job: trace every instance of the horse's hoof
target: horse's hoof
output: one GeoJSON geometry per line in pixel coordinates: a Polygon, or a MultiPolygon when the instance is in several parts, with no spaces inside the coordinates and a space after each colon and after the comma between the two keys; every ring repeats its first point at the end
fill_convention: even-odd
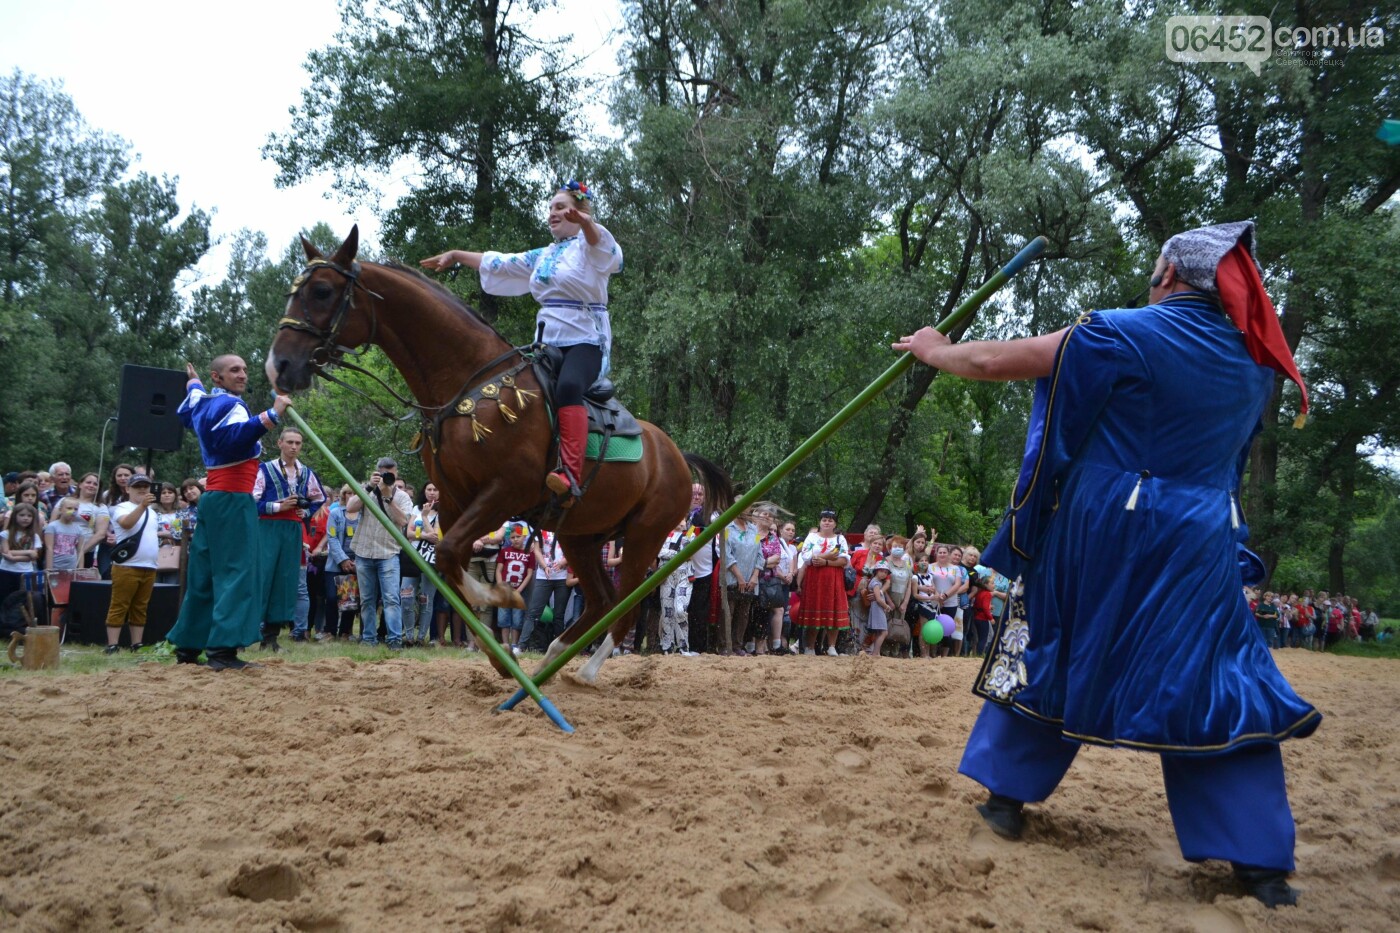
{"type": "Polygon", "coordinates": [[[597,685],[595,680],[590,680],[575,672],[571,672],[561,675],[569,682],[577,686],[596,689],[597,685]]]}

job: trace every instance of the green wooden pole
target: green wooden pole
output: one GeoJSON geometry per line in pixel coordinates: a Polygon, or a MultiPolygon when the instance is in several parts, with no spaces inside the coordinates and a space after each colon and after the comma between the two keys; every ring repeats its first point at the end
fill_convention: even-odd
{"type": "MultiPolygon", "coordinates": [[[[559,728],[567,733],[572,733],[574,729],[520,667],[511,653],[507,651],[495,640],[490,631],[471,611],[460,597],[415,550],[405,536],[372,498],[361,495],[361,502],[385,528],[426,578],[430,579],[454,609],[462,616],[479,640],[522,686],[519,696],[529,695],[559,728]]],[[[346,482],[356,489],[360,488],[358,479],[350,473],[294,408],[288,407],[285,413],[291,420],[327,459],[346,482]]]]}
{"type": "MultiPolygon", "coordinates": [[[[586,633],[534,675],[533,684],[542,685],[570,660],[608,629],[617,618],[631,609],[712,539],[825,442],[841,427],[912,366],[916,358],[906,352],[873,382],[705,529],[675,556],[612,608],[586,633]]],[[[1036,237],[1009,262],[935,327],[945,335],[958,326],[1027,264],[1042,253],[1048,243],[1044,237],[1036,237]]],[[[519,703],[528,693],[522,689],[499,708],[508,711],[519,703]]]]}

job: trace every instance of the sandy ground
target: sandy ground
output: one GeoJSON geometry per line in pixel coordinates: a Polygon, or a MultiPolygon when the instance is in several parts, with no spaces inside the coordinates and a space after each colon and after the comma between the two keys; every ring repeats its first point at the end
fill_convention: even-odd
{"type": "Polygon", "coordinates": [[[153,663],[105,674],[13,677],[0,681],[7,717],[0,742],[0,927],[9,930],[865,930],[1395,930],[1400,923],[1400,795],[1393,713],[1400,705],[1400,664],[1285,651],[1280,662],[1297,688],[1329,717],[1314,737],[1284,746],[1298,833],[1300,907],[1271,912],[1239,893],[1223,864],[1187,865],[1175,849],[1155,755],[1085,748],[1056,797],[1033,809],[1026,840],[1012,844],[989,834],[971,807],[983,794],[955,768],[978,702],[967,691],[976,663],[812,658],[621,658],[604,667],[601,690],[555,681],[547,691],[579,730],[567,738],[532,707],[499,716],[489,710],[510,691],[478,660],[356,662],[340,657],[231,675],[153,663]]]}

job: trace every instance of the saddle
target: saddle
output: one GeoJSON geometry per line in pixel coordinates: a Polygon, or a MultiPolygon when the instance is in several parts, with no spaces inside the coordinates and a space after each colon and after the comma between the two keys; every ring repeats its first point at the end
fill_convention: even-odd
{"type": "MultiPolygon", "coordinates": [[[[560,349],[537,343],[515,348],[483,366],[449,403],[425,417],[414,447],[416,452],[426,441],[437,458],[443,423],[450,417],[462,416],[470,419],[473,436],[478,443],[485,441],[493,430],[478,421],[477,414],[480,404],[493,403],[507,423],[514,423],[531,399],[543,394],[552,425],[550,448],[545,459],[552,462],[557,456],[559,441],[556,417],[555,389],[563,355],[560,349]],[[528,367],[533,372],[542,392],[526,389],[515,378],[528,367]],[[519,360],[507,370],[480,382],[475,381],[481,372],[488,371],[514,358],[519,360]]],[[[585,393],[584,406],[587,413],[589,437],[585,459],[594,460],[594,468],[586,478],[579,477],[580,490],[586,490],[605,461],[636,462],[642,458],[642,425],[614,396],[614,385],[606,379],[600,379],[585,393]],[[615,438],[623,440],[610,451],[609,446],[615,438]]],[[[551,527],[564,508],[556,497],[546,515],[554,517],[542,522],[532,516],[529,524],[551,527]]]]}
{"type": "MultiPolygon", "coordinates": [[[[613,437],[639,437],[642,432],[640,422],[615,398],[615,385],[607,378],[600,378],[585,392],[584,405],[588,415],[590,433],[600,434],[606,439],[613,437]]],[[[563,353],[557,348],[542,344],[537,344],[529,349],[535,375],[544,392],[549,409],[554,410],[554,390],[563,353]]]]}

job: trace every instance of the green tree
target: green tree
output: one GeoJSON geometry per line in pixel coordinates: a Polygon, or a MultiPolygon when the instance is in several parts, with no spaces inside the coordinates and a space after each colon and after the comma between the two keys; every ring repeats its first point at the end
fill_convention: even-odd
{"type": "MultiPolygon", "coordinates": [[[[390,254],[417,256],[468,243],[503,249],[520,249],[539,237],[539,211],[550,183],[540,170],[570,136],[568,121],[576,88],[563,47],[537,42],[520,27],[525,14],[539,14],[551,5],[543,0],[531,0],[519,7],[493,0],[343,0],[342,27],[331,47],[311,52],[305,66],[312,79],[285,132],[273,134],[263,152],[279,164],[279,184],[292,184],[318,173],[332,172],[335,189],[364,204],[374,188],[371,172],[418,175],[422,181],[383,214],[385,247],[390,254]]],[[[489,321],[497,318],[499,303],[483,294],[477,302],[489,321]]]]}
{"type": "MultiPolygon", "coordinates": [[[[1355,464],[1361,442],[1376,433],[1365,422],[1377,423],[1390,396],[1383,380],[1351,377],[1400,336],[1385,325],[1395,321],[1394,302],[1374,285],[1390,219],[1379,218],[1400,186],[1400,154],[1372,138],[1379,116],[1375,104],[1400,92],[1400,63],[1391,49],[1350,48],[1301,57],[1284,50],[1265,64],[1260,77],[1229,66],[1191,66],[1210,99],[1205,131],[1196,136],[1207,178],[1218,182],[1203,200],[1211,219],[1258,218],[1261,255],[1281,308],[1284,333],[1318,399],[1321,418],[1333,418],[1334,389],[1345,400],[1335,414],[1348,413],[1346,428],[1324,427],[1316,418],[1312,429],[1333,433],[1331,465],[1314,479],[1334,485],[1340,496],[1336,524],[1329,533],[1332,589],[1341,588],[1356,480],[1355,464]],[[1350,330],[1367,341],[1338,340],[1340,320],[1379,304],[1377,317],[1350,330]]],[[[1251,460],[1246,500],[1260,553],[1273,568],[1298,517],[1282,506],[1282,477],[1292,472],[1284,462],[1288,447],[1307,449],[1310,443],[1292,444],[1289,435],[1297,397],[1280,376],[1251,460]]],[[[1314,0],[1285,8],[1246,4],[1242,12],[1270,15],[1274,26],[1373,25],[1394,36],[1400,29],[1400,14],[1383,4],[1314,0]]]]}
{"type": "Polygon", "coordinates": [[[104,328],[78,311],[79,297],[53,285],[54,274],[80,253],[83,223],[106,189],[117,182],[126,167],[126,145],[120,139],[89,129],[59,84],[40,80],[17,71],[0,78],[0,353],[15,363],[0,384],[0,463],[27,466],[50,463],[63,427],[50,420],[76,401],[86,409],[106,409],[110,402],[102,396],[71,396],[65,370],[82,368],[53,365],[57,359],[87,360],[87,352],[97,347],[104,328]],[[58,345],[57,338],[71,333],[75,339],[58,345]]]}
{"type": "MultiPolygon", "coordinates": [[[[619,380],[630,401],[689,447],[719,458],[745,483],[753,481],[825,418],[877,371],[869,334],[852,337],[847,282],[875,205],[868,175],[864,118],[890,74],[889,44],[918,13],[914,5],[900,2],[687,4],[664,0],[627,3],[626,75],[615,88],[614,107],[626,135],[626,146],[595,154],[593,161],[609,222],[628,252],[628,265],[613,294],[619,380]],[[867,365],[858,369],[840,364],[855,343],[867,365]]],[[[848,448],[836,443],[779,488],[777,495],[805,508],[837,496],[848,448]]]]}

